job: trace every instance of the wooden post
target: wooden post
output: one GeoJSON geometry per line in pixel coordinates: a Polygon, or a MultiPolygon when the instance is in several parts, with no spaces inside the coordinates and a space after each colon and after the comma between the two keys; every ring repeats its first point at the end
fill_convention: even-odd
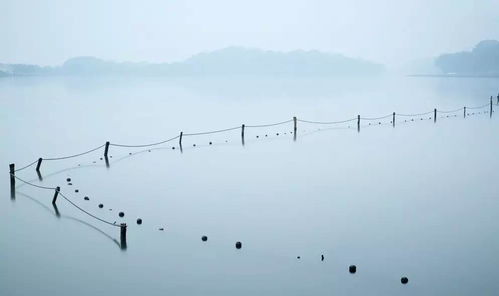
{"type": "Polygon", "coordinates": [[[466,105],[464,108],[464,118],[466,118],[466,105]]]}
{"type": "Polygon", "coordinates": [[[437,119],[437,110],[435,107],[434,112],[434,123],[436,123],[437,119]]]}
{"type": "Polygon", "coordinates": [[[183,132],[180,132],[179,139],[179,146],[181,147],[182,146],[182,142],[183,132]]]}
{"type": "Polygon", "coordinates": [[[53,205],[57,204],[56,203],[56,201],[60,191],[60,187],[58,187],[60,186],[56,187],[52,202],[53,205]]]}
{"type": "Polygon", "coordinates": [[[38,161],[36,168],[36,171],[39,172],[40,172],[40,167],[43,159],[41,158],[39,158],[38,161]]]}
{"type": "Polygon", "coordinates": [[[490,99],[490,117],[492,117],[493,109],[493,96],[491,96],[490,99]]]}
{"type": "Polygon", "coordinates": [[[497,99],[497,105],[499,105],[499,94],[498,92],[497,99]]]}
{"type": "Polygon", "coordinates": [[[10,182],[11,196],[11,200],[15,200],[15,164],[13,163],[9,165],[10,175],[10,182]]]}
{"type": "Polygon", "coordinates": [[[127,245],[126,238],[127,227],[126,223],[121,223],[120,226],[120,246],[122,250],[126,250],[127,249],[127,245]]]}
{"type": "Polygon", "coordinates": [[[245,145],[245,141],[244,137],[245,133],[245,124],[242,124],[241,129],[241,133],[242,143],[243,147],[245,145]]]}
{"type": "Polygon", "coordinates": [[[395,127],[395,124],[396,114],[397,113],[393,112],[393,118],[392,119],[393,127],[395,127]]]}
{"type": "Polygon", "coordinates": [[[360,131],[360,115],[358,115],[357,118],[357,129],[359,133],[360,131]]]}
{"type": "Polygon", "coordinates": [[[294,126],[293,133],[293,140],[296,141],[297,137],[297,117],[295,117],[297,116],[293,117],[294,126]]]}
{"type": "Polygon", "coordinates": [[[109,147],[110,143],[108,140],[105,144],[105,146],[104,157],[106,157],[107,159],[109,147]]]}

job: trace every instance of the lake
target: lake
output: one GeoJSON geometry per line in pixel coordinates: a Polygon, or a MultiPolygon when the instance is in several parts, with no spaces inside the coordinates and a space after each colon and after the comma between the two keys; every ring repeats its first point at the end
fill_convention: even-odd
{"type": "Polygon", "coordinates": [[[0,78],[0,126],[2,138],[0,185],[0,295],[417,295],[493,295],[499,288],[496,271],[499,261],[499,191],[498,174],[499,115],[490,116],[488,107],[467,110],[439,114],[434,124],[433,108],[443,111],[488,104],[490,96],[494,96],[494,110],[499,86],[498,78],[426,78],[390,76],[374,78],[258,78],[64,77],[0,78]],[[121,145],[142,145],[175,137],[183,132],[181,151],[177,138],[162,145],[147,147],[109,146],[109,166],[103,158],[104,148],[75,158],[42,161],[40,181],[33,165],[16,173],[17,177],[43,187],[61,187],[62,194],[82,209],[112,224],[128,224],[126,250],[120,240],[120,228],[90,217],[59,196],[56,211],[51,203],[55,190],[37,188],[16,180],[16,197],[10,197],[8,164],[15,163],[18,169],[37,160],[77,154],[103,145],[106,141],[121,145]],[[408,115],[430,112],[420,116],[397,116],[394,129],[391,112],[408,115]],[[188,134],[231,128],[228,132],[200,135],[188,134]],[[314,124],[303,121],[329,122],[353,119],[339,124],[314,124]],[[293,115],[298,118],[296,136],[293,132],[293,115]],[[246,124],[243,145],[239,126],[246,124]],[[358,267],[355,274],[348,273],[350,264],[358,267]],[[358,133],[356,115],[361,115],[361,127],[358,133]],[[407,286],[400,283],[401,276],[409,279],[407,286]],[[283,122],[276,126],[251,127],[283,122]]]}

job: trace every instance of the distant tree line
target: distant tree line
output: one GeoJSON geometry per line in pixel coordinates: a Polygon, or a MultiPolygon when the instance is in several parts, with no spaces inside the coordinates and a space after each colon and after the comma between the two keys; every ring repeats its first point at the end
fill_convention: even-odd
{"type": "Polygon", "coordinates": [[[485,40],[487,41],[482,41],[475,46],[472,51],[466,51],[455,53],[439,55],[435,61],[435,65],[443,72],[447,74],[476,75],[486,75],[499,76],[499,41],[493,40],[485,40]]]}

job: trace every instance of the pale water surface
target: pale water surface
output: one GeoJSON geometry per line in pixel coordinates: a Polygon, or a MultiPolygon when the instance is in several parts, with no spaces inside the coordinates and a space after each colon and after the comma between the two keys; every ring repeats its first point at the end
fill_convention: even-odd
{"type": "Polygon", "coordinates": [[[305,120],[325,121],[349,119],[356,116],[377,117],[395,112],[414,113],[483,105],[499,91],[498,79],[464,79],[388,77],[372,79],[253,79],[73,78],[68,77],[0,79],[0,127],[1,131],[0,186],[0,295],[494,295],[499,288],[496,271],[499,264],[499,171],[499,114],[489,119],[488,108],[473,110],[466,120],[461,112],[440,115],[435,125],[429,115],[397,119],[396,129],[390,125],[391,118],[366,122],[358,134],[355,121],[334,127],[298,123],[297,139],[293,142],[292,122],[273,127],[247,129],[243,147],[239,129],[221,134],[183,138],[183,154],[176,141],[151,149],[110,147],[110,167],[106,169],[101,150],[78,158],[42,163],[43,181],[39,181],[33,166],[16,174],[20,177],[42,186],[61,186],[62,192],[82,208],[108,221],[129,224],[127,250],[120,250],[119,229],[85,215],[59,197],[57,218],[51,203],[53,191],[24,186],[18,180],[15,200],[10,198],[8,164],[14,161],[18,168],[37,159],[75,154],[105,143],[142,144],[175,137],[181,130],[185,133],[286,121],[295,116],[305,120]],[[350,264],[358,265],[354,276],[347,271],[350,264]],[[410,278],[407,286],[399,283],[402,276],[410,278]],[[244,244],[239,251],[233,246],[237,240],[244,244]],[[134,222],[139,216],[144,222],[139,226],[134,222]],[[208,235],[208,242],[201,242],[201,235],[208,235]],[[118,218],[118,211],[126,212],[124,218],[118,218]],[[72,178],[72,186],[67,185],[67,177],[72,178]]]}

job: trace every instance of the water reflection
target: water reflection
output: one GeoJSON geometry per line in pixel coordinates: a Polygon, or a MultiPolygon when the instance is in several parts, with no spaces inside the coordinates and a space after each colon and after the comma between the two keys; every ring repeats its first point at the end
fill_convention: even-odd
{"type": "Polygon", "coordinates": [[[35,203],[59,219],[65,219],[73,221],[85,226],[101,234],[115,244],[122,250],[127,250],[126,231],[123,236],[123,231],[120,232],[120,241],[114,238],[110,235],[99,228],[83,220],[70,216],[61,214],[56,204],[54,203],[52,204],[53,208],[53,211],[47,206],[35,198],[27,194],[21,192],[17,192],[18,195],[24,197],[29,200],[35,203]]]}

